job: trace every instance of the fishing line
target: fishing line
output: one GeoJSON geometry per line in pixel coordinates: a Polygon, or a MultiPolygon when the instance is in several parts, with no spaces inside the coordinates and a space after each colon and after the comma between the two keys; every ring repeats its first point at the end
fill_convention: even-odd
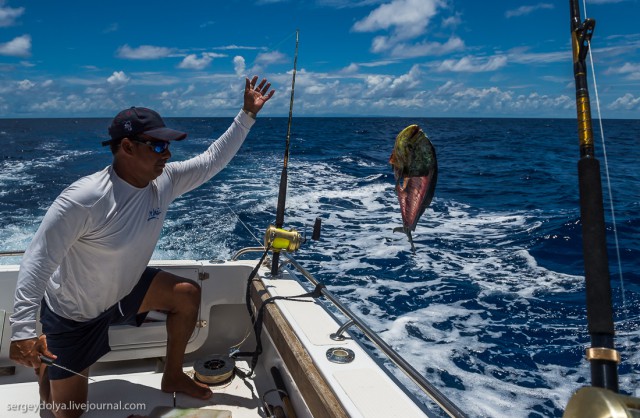
{"type": "MultiPolygon", "coordinates": [[[[291,96],[290,100],[289,121],[287,133],[287,140],[284,165],[286,168],[288,157],[289,143],[290,139],[291,119],[292,113],[291,109],[293,102],[293,89],[294,87],[296,67],[294,62],[294,71],[291,96]]],[[[239,215],[230,207],[228,203],[224,202],[227,207],[234,215],[247,231],[256,241],[261,247],[265,244],[254,235],[247,224],[243,222],[239,215]]],[[[295,62],[297,62],[297,41],[298,31],[295,31],[286,37],[273,47],[270,49],[275,50],[286,41],[295,35],[296,35],[296,45],[295,62]]],[[[247,332],[244,338],[238,343],[230,347],[238,349],[247,339],[251,334],[251,330],[256,324],[252,324],[247,328],[247,332]]],[[[256,60],[254,59],[249,66],[253,66],[256,60]]]]}
{"type": "MultiPolygon", "coordinates": [[[[613,198],[613,193],[610,178],[608,160],[606,148],[606,144],[604,132],[597,83],[592,49],[591,46],[588,50],[590,59],[590,63],[596,101],[596,105],[602,145],[605,172],[605,176],[607,181],[607,187],[608,191],[614,238],[614,244],[616,252],[621,289],[622,293],[623,311],[625,315],[625,320],[629,320],[626,315],[627,311],[623,274],[621,260],[619,241],[617,231],[617,223],[615,213],[613,198]]],[[[583,0],[583,9],[586,19],[586,0],[583,0]]]]}
{"type": "MultiPolygon", "coordinates": [[[[620,248],[617,230],[617,224],[614,205],[613,194],[610,177],[605,137],[604,132],[597,83],[593,56],[590,40],[588,49],[596,103],[603,155],[606,180],[610,206],[612,227],[614,238],[614,246],[616,253],[619,280],[620,284],[622,304],[622,315],[626,323],[629,323],[628,308],[626,300],[623,272],[621,260],[620,248]]],[[[627,350],[631,349],[630,333],[626,335],[625,344],[627,350]]],[[[586,0],[583,0],[583,10],[586,20],[587,16],[586,5],[586,0]]]]}
{"type": "Polygon", "coordinates": [[[252,237],[257,241],[260,246],[263,246],[263,242],[254,235],[247,224],[244,222],[242,220],[236,212],[230,207],[228,203],[224,202],[227,207],[233,214],[241,224],[252,237]]]}
{"type": "Polygon", "coordinates": [[[596,98],[596,106],[598,114],[598,118],[601,137],[601,141],[603,150],[603,155],[605,171],[605,175],[607,182],[607,186],[609,197],[615,247],[619,272],[620,283],[621,283],[623,305],[626,311],[626,302],[624,294],[624,284],[620,253],[616,219],[613,198],[613,193],[610,178],[608,161],[606,149],[606,144],[603,127],[598,91],[596,80],[594,62],[590,47],[589,51],[590,61],[594,86],[594,90],[596,98]]]}
{"type": "MultiPolygon", "coordinates": [[[[296,34],[296,39],[293,70],[292,75],[288,120],[285,151],[283,161],[283,167],[280,179],[276,214],[275,227],[278,228],[282,228],[284,223],[284,214],[286,203],[286,197],[288,177],[288,164],[290,145],[290,138],[292,119],[292,113],[294,101],[294,92],[297,67],[299,36],[299,32],[297,29],[296,34]]],[[[279,251],[273,251],[271,273],[274,277],[278,272],[279,251]]]]}
{"type": "MultiPolygon", "coordinates": [[[[274,52],[276,52],[281,45],[283,44],[295,35],[298,33],[296,32],[292,32],[283,39],[273,46],[270,46],[269,49],[274,52]]],[[[245,64],[245,72],[247,68],[252,68],[255,64],[257,60],[257,55],[249,64],[245,64]]]]}
{"type": "MultiPolygon", "coordinates": [[[[289,34],[274,46],[269,49],[277,51],[278,47],[295,35],[296,37],[296,46],[294,62],[294,66],[292,80],[288,126],[287,129],[286,145],[284,163],[284,170],[286,170],[288,159],[290,139],[293,96],[295,81],[297,57],[298,38],[299,32],[298,30],[289,34]]],[[[225,202],[227,207],[236,217],[254,239],[258,242],[260,246],[263,246],[263,242],[254,235],[249,228],[240,218],[238,214],[234,212],[232,208],[225,202]]],[[[250,63],[247,67],[252,67],[255,63],[257,58],[250,63]]],[[[282,217],[282,216],[276,218],[276,224],[278,223],[278,219],[282,217]]],[[[276,225],[280,227],[282,225],[276,225]]]]}

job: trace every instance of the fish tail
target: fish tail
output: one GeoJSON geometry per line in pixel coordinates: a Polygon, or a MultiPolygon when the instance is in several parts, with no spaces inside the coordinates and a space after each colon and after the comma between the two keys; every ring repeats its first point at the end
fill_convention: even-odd
{"type": "Polygon", "coordinates": [[[406,229],[405,232],[411,245],[411,249],[414,254],[416,251],[416,250],[411,233],[412,232],[408,229],[406,229]]]}
{"type": "Polygon", "coordinates": [[[415,247],[410,229],[405,227],[397,227],[393,229],[394,234],[396,232],[402,232],[406,234],[411,245],[412,252],[416,253],[416,249],[415,247]]]}

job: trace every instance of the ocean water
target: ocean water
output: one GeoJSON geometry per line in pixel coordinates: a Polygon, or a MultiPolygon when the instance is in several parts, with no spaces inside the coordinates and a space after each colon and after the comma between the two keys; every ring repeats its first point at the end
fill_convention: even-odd
{"type": "MultiPolygon", "coordinates": [[[[591,381],[584,351],[589,345],[586,323],[577,170],[579,154],[575,120],[550,119],[513,119],[293,118],[285,226],[310,231],[316,216],[323,220],[322,240],[307,243],[294,257],[375,330],[447,397],[471,417],[559,417],[573,392],[591,381]],[[417,252],[413,253],[405,236],[392,230],[402,224],[389,159],[396,133],[413,122],[424,128],[438,152],[439,176],[434,199],[413,233],[417,252]]],[[[223,172],[201,187],[174,202],[153,257],[157,259],[224,259],[240,248],[260,244],[266,227],[274,221],[287,125],[287,118],[260,118],[237,156],[223,172]]],[[[24,250],[49,205],[66,185],[111,163],[111,153],[99,143],[106,138],[107,119],[0,120],[0,250],[24,250]]],[[[618,349],[623,359],[619,368],[621,393],[640,395],[640,170],[640,120],[605,120],[604,127],[610,181],[603,180],[618,349]]],[[[231,118],[167,118],[168,125],[189,132],[189,138],[171,148],[174,160],[186,159],[205,149],[230,124],[231,118]]],[[[598,137],[595,147],[605,175],[604,152],[598,137]]],[[[20,262],[13,257],[0,259],[4,265],[20,262]]],[[[412,393],[418,391],[396,372],[412,393]]],[[[427,397],[417,394],[431,408],[427,397]]]]}

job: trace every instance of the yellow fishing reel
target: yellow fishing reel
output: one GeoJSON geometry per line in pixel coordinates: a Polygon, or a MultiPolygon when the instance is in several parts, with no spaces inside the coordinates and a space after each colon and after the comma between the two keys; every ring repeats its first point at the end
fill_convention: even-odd
{"type": "MultiPolygon", "coordinates": [[[[271,225],[267,229],[265,234],[264,243],[265,248],[271,248],[272,251],[277,252],[281,251],[294,252],[298,250],[302,244],[307,241],[306,236],[302,236],[295,228],[288,230],[271,225]]],[[[316,241],[320,240],[321,218],[316,218],[313,228],[312,238],[311,239],[316,241]]]]}
{"type": "Polygon", "coordinates": [[[265,248],[271,248],[274,252],[283,250],[289,252],[293,252],[299,249],[304,240],[300,233],[294,229],[288,231],[284,229],[275,227],[274,225],[270,225],[266,230],[264,242],[265,248]]]}

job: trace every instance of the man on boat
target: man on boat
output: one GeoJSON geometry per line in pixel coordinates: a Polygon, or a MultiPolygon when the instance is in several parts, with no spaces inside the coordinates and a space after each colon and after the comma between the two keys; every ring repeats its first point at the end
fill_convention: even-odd
{"type": "Polygon", "coordinates": [[[62,192],[50,207],[22,259],[15,297],[14,313],[11,317],[12,337],[10,356],[15,362],[35,369],[39,377],[41,399],[49,404],[66,406],[54,413],[60,416],[79,416],[84,410],[73,406],[86,404],[88,393],[88,367],[109,351],[108,329],[111,324],[141,325],[150,310],[168,312],[166,324],[168,335],[165,366],[161,387],[164,392],[181,392],[204,400],[213,395],[208,387],[197,383],[183,373],[182,366],[186,344],[195,326],[200,299],[200,288],[196,283],[147,266],[159,237],[168,206],[177,197],[203,184],[226,166],[240,148],[255,120],[255,116],[275,93],[265,78],[257,85],[258,77],[246,78],[243,107],[227,131],[203,153],[187,161],[168,163],[170,142],[183,140],[187,134],[166,127],[161,117],[153,110],[137,107],[124,110],[115,117],[109,129],[111,139],[102,144],[111,146],[114,162],[102,171],[78,180],[62,192]],[[83,376],[42,363],[40,355],[51,359],[57,364],[83,376]],[[36,317],[39,308],[43,332],[39,338],[36,333],[36,317]]]}

